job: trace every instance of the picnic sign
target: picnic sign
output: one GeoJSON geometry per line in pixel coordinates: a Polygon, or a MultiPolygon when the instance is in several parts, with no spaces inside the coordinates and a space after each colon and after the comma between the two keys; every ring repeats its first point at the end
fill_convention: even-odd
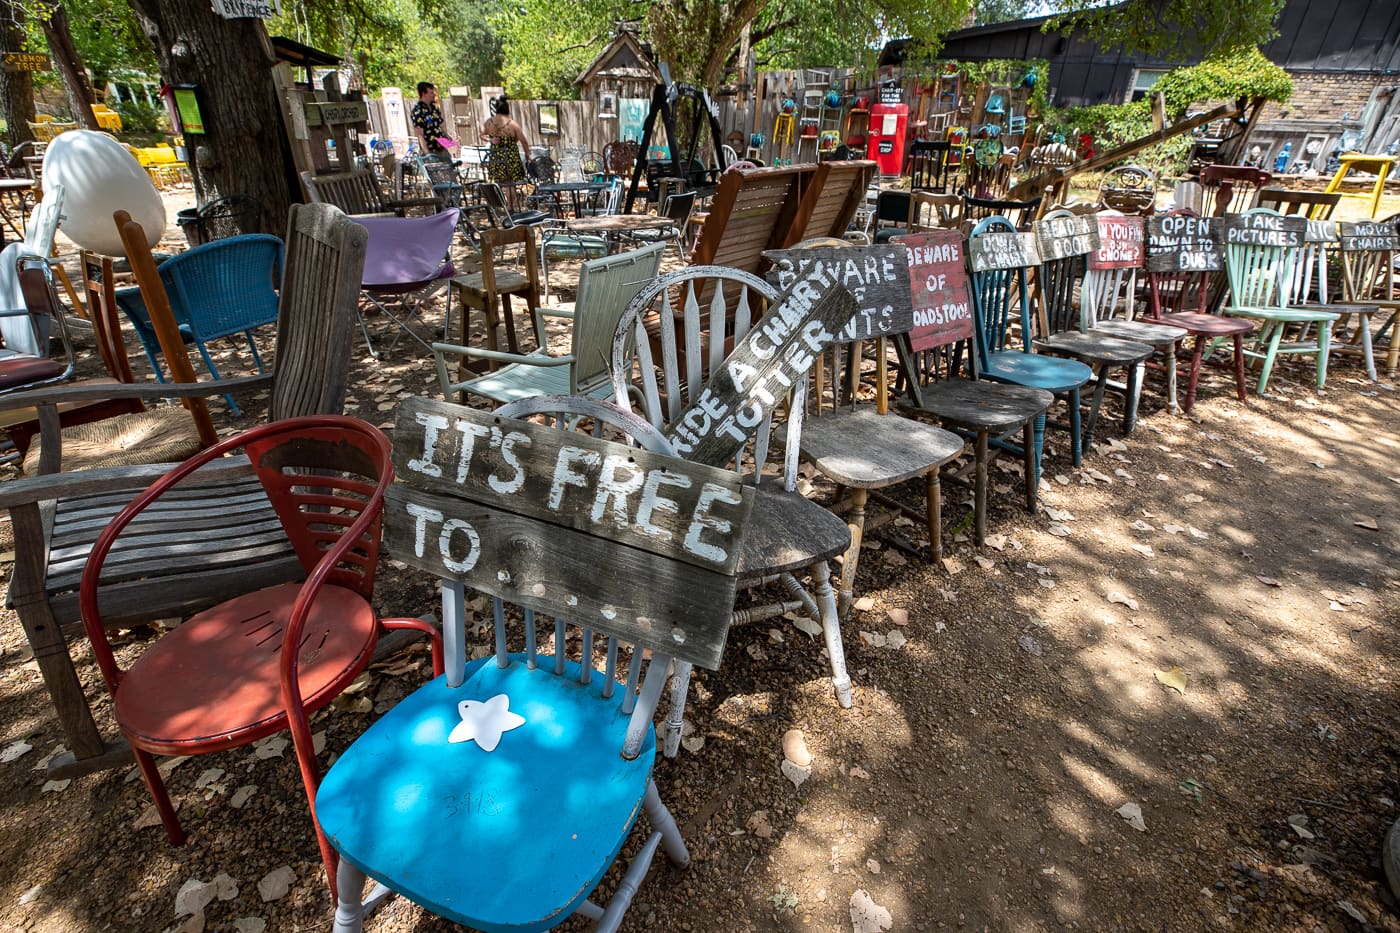
{"type": "Polygon", "coordinates": [[[972,311],[966,269],[964,240],[958,230],[935,230],[901,237],[897,241],[907,249],[913,305],[913,318],[909,344],[914,351],[926,350],[962,339],[970,339],[974,335],[972,311]]]}
{"type": "Polygon", "coordinates": [[[837,341],[859,307],[851,292],[821,264],[817,262],[787,288],[719,366],[691,405],[674,421],[667,437],[686,460],[716,465],[727,463],[764,419],[768,417],[805,376],[823,350],[837,341]]]}
{"type": "Polygon", "coordinates": [[[782,291],[799,279],[820,270],[822,277],[840,282],[856,301],[857,311],[842,329],[837,342],[845,343],[908,332],[913,325],[910,277],[906,252],[900,245],[883,244],[865,247],[830,247],[765,251],[763,255],[773,263],[765,278],[782,291]]]}
{"type": "Polygon", "coordinates": [[[1090,256],[1089,267],[1094,270],[1141,268],[1145,255],[1146,225],[1145,218],[1138,216],[1119,216],[1100,214],[1096,216],[1100,244],[1098,250],[1090,256]]]}
{"type": "Polygon", "coordinates": [[[1342,249],[1349,251],[1400,251],[1400,237],[1397,233],[1397,224],[1370,221],[1357,223],[1343,223],[1339,224],[1342,249]]]}
{"type": "Polygon", "coordinates": [[[1183,214],[1170,214],[1165,216],[1149,218],[1147,226],[1147,268],[1152,272],[1169,273],[1219,271],[1222,267],[1219,223],[1217,219],[1183,214]]]}
{"type": "Polygon", "coordinates": [[[391,554],[413,567],[519,605],[611,634],[712,669],[718,666],[731,617],[737,561],[754,494],[735,473],[601,439],[424,398],[412,398],[400,407],[395,424],[393,453],[396,481],[385,497],[385,539],[391,554]]]}

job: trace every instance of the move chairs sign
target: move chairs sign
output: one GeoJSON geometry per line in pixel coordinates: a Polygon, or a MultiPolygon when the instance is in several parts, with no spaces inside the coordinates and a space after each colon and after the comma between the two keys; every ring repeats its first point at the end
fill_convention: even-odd
{"type": "Polygon", "coordinates": [[[444,402],[415,398],[401,406],[394,433],[395,483],[386,496],[384,534],[393,554],[413,567],[522,606],[620,635],[638,644],[714,670],[719,664],[732,614],[736,564],[754,493],[736,474],[588,436],[501,417],[444,402]]]}
{"type": "Polygon", "coordinates": [[[1397,233],[1397,227],[1395,223],[1362,222],[1358,223],[1343,223],[1339,224],[1342,249],[1349,251],[1400,251],[1400,237],[1397,233]]]}

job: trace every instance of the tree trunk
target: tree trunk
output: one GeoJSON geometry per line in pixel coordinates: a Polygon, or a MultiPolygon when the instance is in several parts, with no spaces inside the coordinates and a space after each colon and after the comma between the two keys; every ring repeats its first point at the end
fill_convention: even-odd
{"type": "MultiPolygon", "coordinates": [[[[27,71],[11,72],[0,70],[0,101],[8,128],[8,143],[12,147],[34,139],[29,124],[35,117],[32,74],[27,71]]],[[[24,48],[24,8],[14,0],[0,0],[0,42],[5,50],[20,50],[24,48]]]]}
{"type": "Polygon", "coordinates": [[[47,17],[42,19],[42,27],[49,45],[54,64],[64,84],[74,118],[83,129],[100,131],[101,127],[92,110],[94,95],[80,56],[73,42],[65,8],[60,4],[54,4],[47,17]]]}
{"type": "Polygon", "coordinates": [[[213,11],[208,0],[129,0],[155,51],[163,80],[172,85],[195,85],[205,133],[185,135],[189,164],[200,203],[232,194],[246,194],[261,202],[265,229],[283,231],[291,201],[280,104],[272,72],[275,58],[263,24],[257,19],[224,19],[213,11]]]}

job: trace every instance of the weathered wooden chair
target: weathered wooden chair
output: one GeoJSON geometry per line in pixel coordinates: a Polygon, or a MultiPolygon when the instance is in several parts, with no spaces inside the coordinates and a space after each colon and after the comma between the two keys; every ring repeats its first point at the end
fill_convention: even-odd
{"type": "MultiPolygon", "coordinates": [[[[1143,267],[1145,256],[1146,220],[1139,216],[1126,216],[1117,210],[1106,210],[1096,214],[1100,244],[1100,248],[1089,256],[1089,268],[1083,280],[1081,302],[1083,324],[1091,331],[1148,345],[1164,357],[1169,411],[1178,412],[1176,347],[1187,335],[1187,331],[1180,327],[1136,319],[1138,271],[1143,267]],[[1121,318],[1116,315],[1121,306],[1124,312],[1121,318]]],[[[1138,385],[1143,385],[1145,361],[1139,364],[1138,385]]]]}
{"type": "MultiPolygon", "coordinates": [[[[201,471],[173,502],[147,511],[131,527],[108,559],[100,608],[104,623],[125,627],[193,612],[240,592],[296,579],[302,570],[246,458],[226,458],[201,471]]],[[[95,725],[64,640],[80,626],[78,583],[88,553],[102,527],[134,495],[166,472],[168,465],[102,468],[9,481],[0,488],[0,506],[9,510],[15,537],[15,572],[9,593],[56,708],[69,752],[50,761],[49,774],[61,778],[126,763],[131,759],[125,743],[105,743],[95,725]]],[[[209,396],[233,389],[270,388],[268,419],[341,411],[346,393],[358,287],[365,246],[364,230],[330,205],[305,205],[292,208],[273,372],[214,382],[194,383],[192,367],[177,383],[50,388],[6,397],[4,406],[39,406],[43,444],[58,454],[57,408],[61,403],[121,395],[147,399],[209,396]]],[[[166,359],[187,359],[176,337],[166,348],[166,359]]]]}
{"type": "Polygon", "coordinates": [[[729,171],[722,175],[703,225],[691,251],[690,262],[697,266],[718,265],[758,274],[767,267],[762,255],[764,250],[783,248],[804,237],[800,227],[792,238],[804,192],[814,183],[817,167],[813,165],[790,166],[729,171]]]}
{"type": "Polygon", "coordinates": [[[922,232],[935,229],[959,229],[962,222],[963,199],[961,195],[946,193],[936,193],[929,191],[913,191],[911,198],[909,228],[911,232],[922,232]]]}
{"type": "Polygon", "coordinates": [[[803,458],[850,495],[839,498],[834,510],[846,515],[851,541],[843,558],[837,593],[838,613],[844,618],[850,611],[863,536],[898,516],[905,508],[880,490],[923,477],[925,505],[922,515],[928,534],[930,560],[936,564],[942,557],[940,468],[963,451],[962,439],[948,431],[889,413],[887,371],[888,341],[908,332],[913,325],[913,307],[909,281],[908,252],[904,246],[866,247],[857,254],[849,243],[830,248],[820,239],[807,251],[803,242],[781,262],[776,279],[796,278],[795,262],[822,264],[840,279],[851,255],[861,268],[868,268],[867,259],[883,271],[872,277],[860,276],[864,305],[830,351],[830,380],[824,378],[821,367],[798,445],[803,458]],[[875,405],[858,405],[866,343],[873,349],[875,405]],[[872,497],[887,508],[867,520],[867,507],[872,497]]]}
{"type": "Polygon", "coordinates": [[[591,400],[547,398],[489,413],[417,399],[402,407],[393,437],[398,477],[387,498],[384,527],[391,554],[442,581],[446,672],[404,699],[345,750],[321,781],[313,809],[320,829],[339,853],[335,932],[359,933],[366,910],[393,891],[452,921],[480,930],[544,930],[577,913],[609,933],[617,929],[659,846],[677,866],[690,862],[685,843],[652,778],[656,746],[653,718],[671,662],[716,668],[722,656],[735,589],[734,575],[753,494],[732,473],[678,460],[651,425],[591,400]],[[466,662],[466,588],[491,597],[495,653],[466,662]],[[640,448],[513,419],[540,411],[616,424],[643,443],[640,448]],[[588,900],[645,811],[651,829],[608,903],[588,900]],[[379,883],[362,899],[366,875],[379,883]],[[498,477],[513,469],[518,481],[503,484],[498,477]],[[593,503],[612,500],[615,506],[599,513],[593,503]],[[686,530],[699,522],[704,538],[686,530]],[[497,445],[474,442],[494,434],[497,445]]]}
{"type": "Polygon", "coordinates": [[[1081,441],[1080,390],[1093,376],[1092,370],[1083,363],[1032,352],[1030,302],[1027,273],[1040,262],[1033,239],[1022,238],[1008,218],[994,215],[977,223],[968,239],[970,282],[973,298],[978,374],[995,381],[1044,390],[1067,401],[1069,424],[1050,423],[1043,413],[1033,421],[1034,462],[1041,463],[1045,429],[1048,424],[1069,431],[1073,464],[1079,467],[1082,457],[1081,441]],[[1012,313],[1018,313],[1021,349],[1011,348],[1012,313]]]}
{"type": "Polygon", "coordinates": [[[403,216],[408,209],[418,208],[436,210],[439,205],[438,198],[430,196],[399,199],[390,198],[381,187],[378,179],[372,171],[367,169],[355,169],[348,172],[318,175],[305,170],[299,174],[309,203],[324,203],[334,205],[347,214],[356,215],[389,214],[403,216]]]}
{"type": "Polygon", "coordinates": [[[1186,209],[1176,209],[1163,216],[1150,218],[1147,227],[1147,313],[1149,321],[1184,329],[1193,340],[1192,354],[1187,369],[1187,388],[1182,407],[1188,414],[1195,405],[1200,372],[1208,350],[1219,340],[1229,339],[1233,346],[1233,363],[1239,401],[1246,401],[1243,340],[1255,327],[1248,321],[1207,313],[1212,274],[1219,271],[1223,262],[1218,219],[1200,217],[1186,209]]]}
{"type": "Polygon", "coordinates": [[[1256,321],[1260,327],[1251,346],[1244,347],[1244,356],[1261,362],[1257,393],[1263,396],[1279,354],[1315,356],[1317,385],[1325,386],[1332,327],[1340,316],[1328,311],[1288,306],[1287,299],[1295,264],[1303,249],[1307,221],[1299,216],[1287,217],[1271,210],[1255,208],[1242,214],[1229,215],[1224,219],[1226,268],[1230,286],[1230,297],[1223,310],[1226,315],[1256,321]],[[1314,325],[1316,330],[1284,344],[1282,338],[1289,325],[1314,325]]]}
{"type": "Polygon", "coordinates": [[[1400,343],[1394,336],[1395,321],[1400,312],[1400,301],[1394,286],[1394,258],[1400,247],[1400,232],[1393,221],[1348,223],[1339,224],[1344,304],[1328,303],[1319,306],[1335,313],[1341,313],[1353,322],[1351,337],[1345,342],[1333,341],[1333,352],[1361,353],[1369,378],[1377,380],[1371,324],[1373,314],[1389,320],[1385,327],[1392,333],[1386,361],[1387,374],[1393,376],[1400,361],[1400,343]]]}
{"type": "MultiPolygon", "coordinates": [[[[182,845],[186,837],[153,756],[204,754],[243,746],[289,728],[310,800],[319,772],[307,716],[330,704],[369,665],[381,630],[418,629],[433,638],[435,668],[441,672],[441,650],[433,624],[416,619],[380,619],[372,606],[384,494],[394,475],[388,438],[367,422],[333,414],[282,419],[227,438],[165,474],[124,508],[98,536],[81,576],[80,598],[83,623],[111,699],[116,724],[129,743],[171,844],[182,845]],[[100,607],[109,557],[122,564],[118,543],[146,511],[187,505],[180,482],[227,454],[242,450],[305,580],[245,590],[191,616],[122,667],[106,634],[112,624],[100,607]]],[[[329,877],[335,877],[334,854],[322,837],[319,841],[329,877]]]]}
{"type": "MultiPolygon", "coordinates": [[[[735,621],[757,621],[796,611],[819,623],[831,662],[833,685],[840,706],[850,707],[852,696],[828,560],[849,548],[850,535],[845,522],[795,492],[808,380],[795,377],[777,396],[788,399],[786,424],[774,427],[770,414],[747,408],[743,425],[734,421],[729,439],[742,438],[716,455],[677,443],[682,455],[745,473],[756,487],[755,511],[738,574],[752,585],[779,580],[793,598],[737,611],[735,621]],[[777,432],[782,433],[781,482],[761,482],[777,432]],[[814,583],[810,594],[792,574],[809,568],[814,583]]],[[[631,412],[630,392],[634,386],[641,392],[644,417],[673,440],[687,429],[683,421],[700,399],[707,399],[706,384],[719,373],[728,353],[758,325],[765,305],[771,305],[780,294],[763,280],[745,272],[714,266],[695,266],[660,277],[638,293],[617,326],[611,356],[615,404],[631,412]]],[[[666,730],[665,753],[672,756],[678,748],[690,668],[677,668],[666,730]]],[[[814,355],[801,360],[811,367],[814,355]]]]}
{"type": "Polygon", "coordinates": [[[1200,183],[1203,189],[1203,205],[1201,213],[1205,216],[1223,216],[1229,213],[1240,213],[1252,207],[1258,192],[1272,180],[1272,174],[1254,167],[1216,164],[1204,167],[1199,174],[1200,183]]]}
{"type": "Polygon", "coordinates": [[[523,355],[437,342],[432,345],[439,383],[447,401],[475,394],[501,404],[537,395],[576,395],[604,399],[611,398],[613,389],[609,364],[613,333],[632,297],[657,275],[665,245],[658,243],[637,250],[585,262],[580,272],[575,310],[569,311],[535,307],[538,333],[544,333],[544,318],[553,317],[572,321],[571,352],[564,356],[551,356],[543,345],[533,353],[523,355]],[[503,366],[492,372],[463,379],[453,376],[458,363],[463,358],[490,360],[503,366]]]}
{"type": "Polygon", "coordinates": [[[1129,435],[1134,428],[1141,384],[1141,364],[1153,353],[1153,346],[1084,329],[1085,322],[1077,299],[1087,272],[1088,256],[1099,248],[1097,225],[1092,215],[1074,215],[1067,210],[1053,210],[1035,224],[1037,240],[1043,260],[1036,277],[1035,296],[1041,315],[1041,337],[1034,342],[1035,348],[1057,355],[1079,360],[1095,370],[1096,383],[1083,433],[1082,448],[1090,448],[1111,371],[1126,369],[1123,433],[1129,435]]]}
{"type": "MultiPolygon", "coordinates": [[[[453,277],[450,287],[455,291],[462,309],[461,341],[465,344],[469,330],[469,314],[472,309],[483,314],[488,351],[499,351],[498,327],[504,322],[507,350],[514,355],[520,353],[511,301],[512,297],[522,297],[530,313],[539,306],[541,277],[532,226],[522,224],[508,229],[485,229],[480,232],[481,244],[480,269],[453,277]],[[514,245],[522,246],[525,272],[497,267],[505,248],[514,245]]],[[[537,347],[544,347],[543,332],[536,329],[537,347]]],[[[452,333],[449,320],[444,329],[446,340],[451,341],[452,333]]],[[[488,367],[495,370],[500,364],[488,358],[488,367]]]]}
{"type": "Polygon", "coordinates": [[[1036,504],[1040,470],[1034,432],[1037,419],[1041,422],[1055,398],[1049,392],[1035,388],[977,380],[976,354],[969,352],[974,335],[972,304],[967,284],[965,243],[957,231],[945,230],[928,237],[913,237],[905,240],[910,256],[916,314],[915,329],[895,340],[908,400],[903,410],[935,416],[951,430],[974,439],[974,459],[968,469],[946,473],[945,478],[972,487],[974,495],[974,523],[977,546],[985,544],[989,464],[997,451],[1008,450],[1022,454],[1026,505],[1033,510],[1036,504]],[[1019,430],[1024,436],[1020,449],[1006,439],[1019,430]],[[970,378],[963,378],[964,354],[970,378]],[[921,311],[929,316],[923,323],[917,318],[921,311]]]}
{"type": "Polygon", "coordinates": [[[964,223],[976,224],[985,219],[992,217],[1005,217],[1015,230],[1029,231],[1042,202],[1042,197],[1037,197],[1025,200],[1004,200],[964,195],[962,216],[964,223]]]}

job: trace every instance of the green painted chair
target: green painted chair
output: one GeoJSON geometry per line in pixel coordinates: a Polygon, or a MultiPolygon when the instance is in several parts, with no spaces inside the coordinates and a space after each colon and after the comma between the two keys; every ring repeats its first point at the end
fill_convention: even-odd
{"type": "Polygon", "coordinates": [[[1337,314],[1315,308],[1289,307],[1287,286],[1293,281],[1294,266],[1304,248],[1307,221],[1303,217],[1283,215],[1263,208],[1225,217],[1225,259],[1231,294],[1223,314],[1255,320],[1260,327],[1252,344],[1243,350],[1245,357],[1262,362],[1256,393],[1263,396],[1279,355],[1315,355],[1318,388],[1325,385],[1333,324],[1340,318],[1337,314]],[[1300,331],[1292,340],[1284,341],[1286,329],[1296,325],[1300,331]]]}
{"type": "Polygon", "coordinates": [[[540,395],[573,395],[609,400],[614,395],[609,365],[614,330],[632,298],[657,276],[664,246],[663,242],[645,248],[585,262],[580,273],[577,302],[573,311],[535,308],[537,333],[544,334],[544,317],[572,319],[571,352],[565,356],[550,356],[543,347],[527,355],[435,342],[432,347],[443,396],[450,401],[474,395],[502,404],[540,395]],[[491,373],[454,379],[450,363],[457,364],[463,357],[505,364],[491,373]]]}

